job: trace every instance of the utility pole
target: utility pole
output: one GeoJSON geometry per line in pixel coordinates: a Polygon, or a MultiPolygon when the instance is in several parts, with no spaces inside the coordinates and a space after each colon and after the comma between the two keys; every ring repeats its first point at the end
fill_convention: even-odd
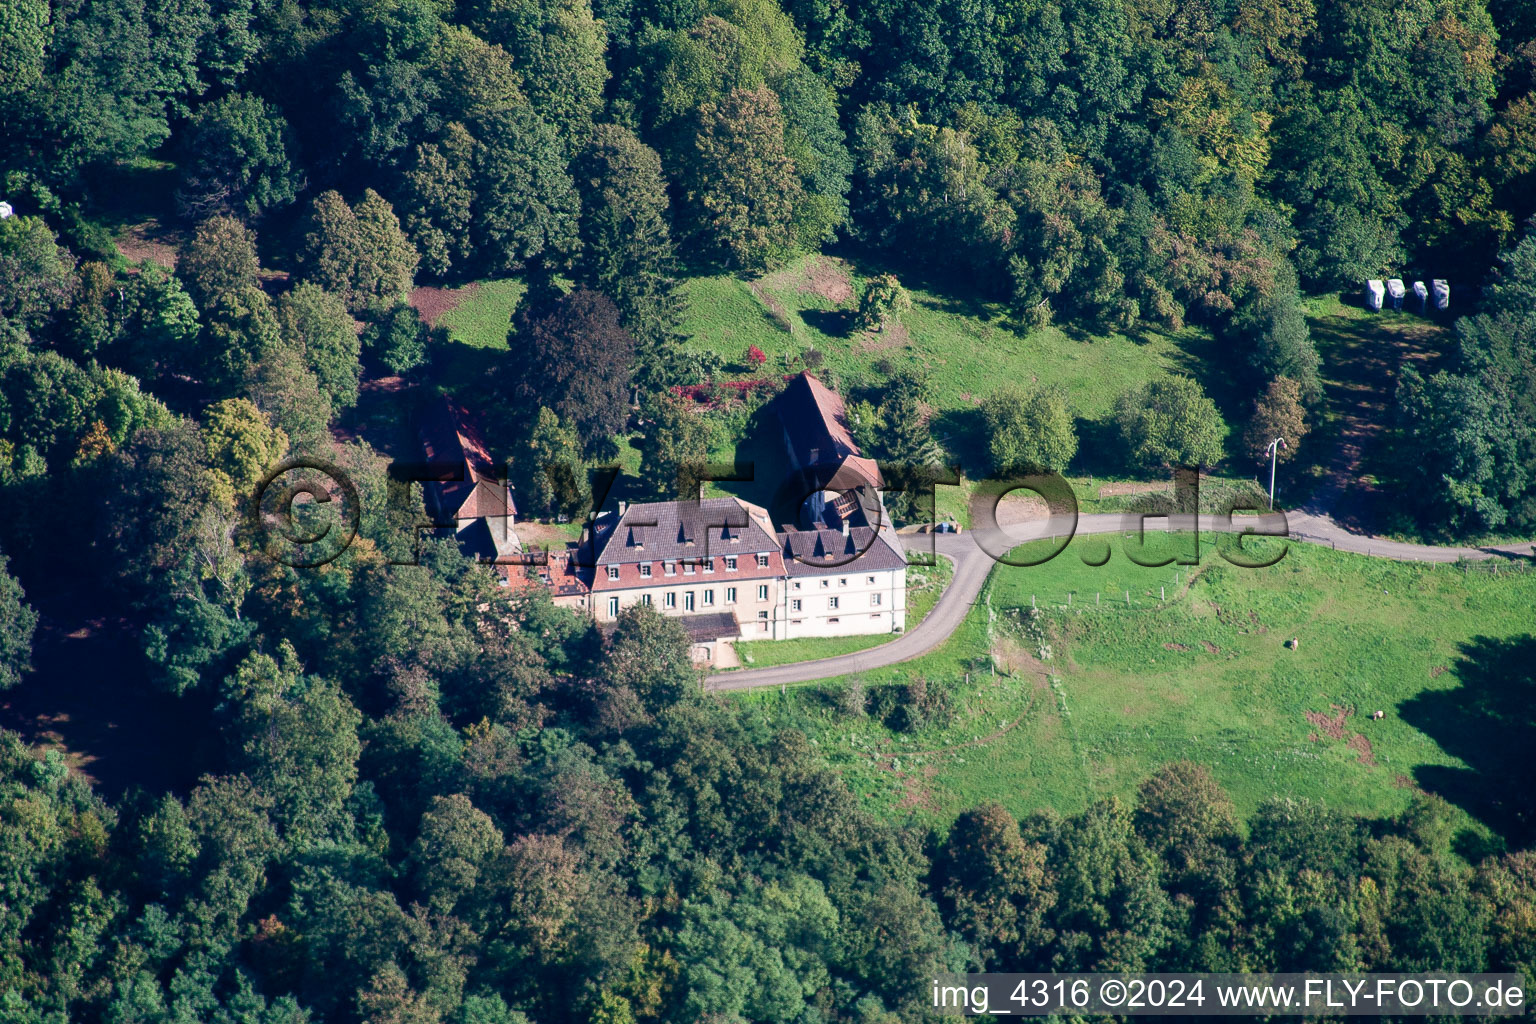
{"type": "Polygon", "coordinates": [[[1282,438],[1278,438],[1271,441],[1267,447],[1271,458],[1271,477],[1269,493],[1269,510],[1273,510],[1276,465],[1278,449],[1286,447],[1286,441],[1282,438]]]}

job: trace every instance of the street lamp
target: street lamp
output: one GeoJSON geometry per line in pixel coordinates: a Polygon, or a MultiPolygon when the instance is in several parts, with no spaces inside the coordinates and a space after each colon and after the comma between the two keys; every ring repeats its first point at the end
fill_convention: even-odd
{"type": "Polygon", "coordinates": [[[1271,479],[1269,493],[1269,509],[1273,511],[1273,505],[1275,481],[1275,472],[1278,449],[1286,447],[1286,441],[1282,438],[1278,438],[1271,441],[1267,447],[1267,451],[1271,456],[1271,479]]]}

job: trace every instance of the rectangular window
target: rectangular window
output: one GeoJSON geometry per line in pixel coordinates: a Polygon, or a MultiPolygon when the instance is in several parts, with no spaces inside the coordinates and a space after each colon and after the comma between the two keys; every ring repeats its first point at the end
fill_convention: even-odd
{"type": "Polygon", "coordinates": [[[727,604],[734,604],[737,600],[737,587],[727,587],[725,600],[727,604]]]}
{"type": "Polygon", "coordinates": [[[840,621],[840,619],[836,617],[831,617],[826,621],[830,624],[838,624],[840,621]]]}
{"type": "Polygon", "coordinates": [[[878,592],[870,594],[870,603],[872,607],[876,607],[882,605],[883,601],[883,595],[878,592]]]}
{"type": "Polygon", "coordinates": [[[826,579],[822,579],[820,582],[822,588],[826,588],[830,586],[830,580],[826,579]]]}
{"type": "Polygon", "coordinates": [[[738,565],[736,556],[728,556],[724,559],[726,571],[737,571],[738,565]]]}
{"type": "Polygon", "coordinates": [[[791,602],[791,610],[797,612],[802,611],[802,601],[799,599],[793,599],[791,602]]]}
{"type": "Polygon", "coordinates": [[[765,610],[757,612],[758,619],[763,621],[767,620],[768,616],[768,612],[765,610]]]}
{"type": "Polygon", "coordinates": [[[872,575],[866,577],[866,583],[869,585],[874,585],[876,582],[876,577],[872,575]]]}
{"type": "Polygon", "coordinates": [[[714,562],[713,558],[703,561],[703,571],[707,574],[715,572],[714,562]]]}
{"type": "Polygon", "coordinates": [[[684,575],[691,575],[695,574],[696,568],[695,563],[691,560],[685,560],[683,564],[683,571],[684,575]]]}
{"type": "Polygon", "coordinates": [[[759,585],[757,589],[757,597],[760,601],[768,599],[768,585],[759,585]]]}
{"type": "Polygon", "coordinates": [[[839,606],[839,598],[834,596],[828,599],[828,604],[829,610],[836,610],[839,606]]]}
{"type": "Polygon", "coordinates": [[[707,607],[712,606],[714,603],[715,593],[713,589],[707,589],[703,591],[703,605],[707,607]]]}
{"type": "Polygon", "coordinates": [[[672,576],[676,574],[676,563],[669,561],[664,563],[664,575],[668,576],[672,576]]]}
{"type": "Polygon", "coordinates": [[[610,617],[616,617],[619,612],[620,599],[617,597],[610,597],[608,600],[608,613],[610,617]]]}
{"type": "Polygon", "coordinates": [[[652,565],[649,563],[643,563],[640,567],[640,574],[642,578],[652,578],[652,565]]]}
{"type": "Polygon", "coordinates": [[[757,556],[757,566],[760,568],[767,568],[769,565],[769,556],[760,552],[757,556]]]}
{"type": "Polygon", "coordinates": [[[793,589],[800,590],[803,584],[799,581],[793,581],[793,589]]]}
{"type": "Polygon", "coordinates": [[[684,593],[684,612],[691,612],[695,610],[695,599],[694,592],[690,591],[684,593]]]}
{"type": "Polygon", "coordinates": [[[641,603],[646,606],[650,606],[652,603],[652,595],[648,593],[641,595],[641,603]]]}
{"type": "Polygon", "coordinates": [[[848,581],[846,577],[844,578],[839,578],[838,584],[841,587],[847,586],[848,581]]]}
{"type": "Polygon", "coordinates": [[[672,592],[669,592],[664,595],[664,599],[663,603],[665,608],[670,609],[674,609],[676,606],[676,594],[672,592]]]}
{"type": "Polygon", "coordinates": [[[620,574],[619,572],[619,568],[615,566],[610,566],[607,570],[607,576],[609,580],[618,580],[620,574]]]}

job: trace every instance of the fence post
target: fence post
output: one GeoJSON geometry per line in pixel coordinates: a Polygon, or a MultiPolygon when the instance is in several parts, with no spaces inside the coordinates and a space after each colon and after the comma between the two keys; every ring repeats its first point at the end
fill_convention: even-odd
{"type": "Polygon", "coordinates": [[[1125,597],[1128,608],[1131,603],[1130,601],[1128,589],[1125,593],[1125,597]]]}

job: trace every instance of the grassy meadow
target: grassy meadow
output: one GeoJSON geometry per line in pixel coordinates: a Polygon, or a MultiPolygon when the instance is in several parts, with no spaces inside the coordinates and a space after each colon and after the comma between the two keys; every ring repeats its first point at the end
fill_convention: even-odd
{"type": "Polygon", "coordinates": [[[1465,809],[1476,832],[1499,831],[1502,811],[1489,803],[1493,780],[1530,779],[1529,759],[1504,726],[1528,715],[1536,648],[1529,636],[1536,575],[1519,567],[1420,565],[1373,559],[1297,543],[1269,569],[1229,566],[1207,542],[1198,567],[1133,565],[1116,539],[1110,560],[1099,568],[1106,538],[1077,538],[1063,554],[1040,567],[996,567],[983,600],[944,647],[928,656],[858,679],[874,697],[883,683],[924,682],[949,693],[953,717],[906,733],[846,709],[845,681],[735,696],[772,720],[806,728],[828,758],[875,807],[940,823],[980,801],[999,801],[1018,814],[1047,806],[1067,813],[1108,795],[1131,796],[1142,779],[1168,760],[1189,759],[1208,765],[1245,813],[1273,794],[1315,798],[1345,810],[1369,814],[1397,811],[1419,787],[1437,792],[1465,809]]]}

